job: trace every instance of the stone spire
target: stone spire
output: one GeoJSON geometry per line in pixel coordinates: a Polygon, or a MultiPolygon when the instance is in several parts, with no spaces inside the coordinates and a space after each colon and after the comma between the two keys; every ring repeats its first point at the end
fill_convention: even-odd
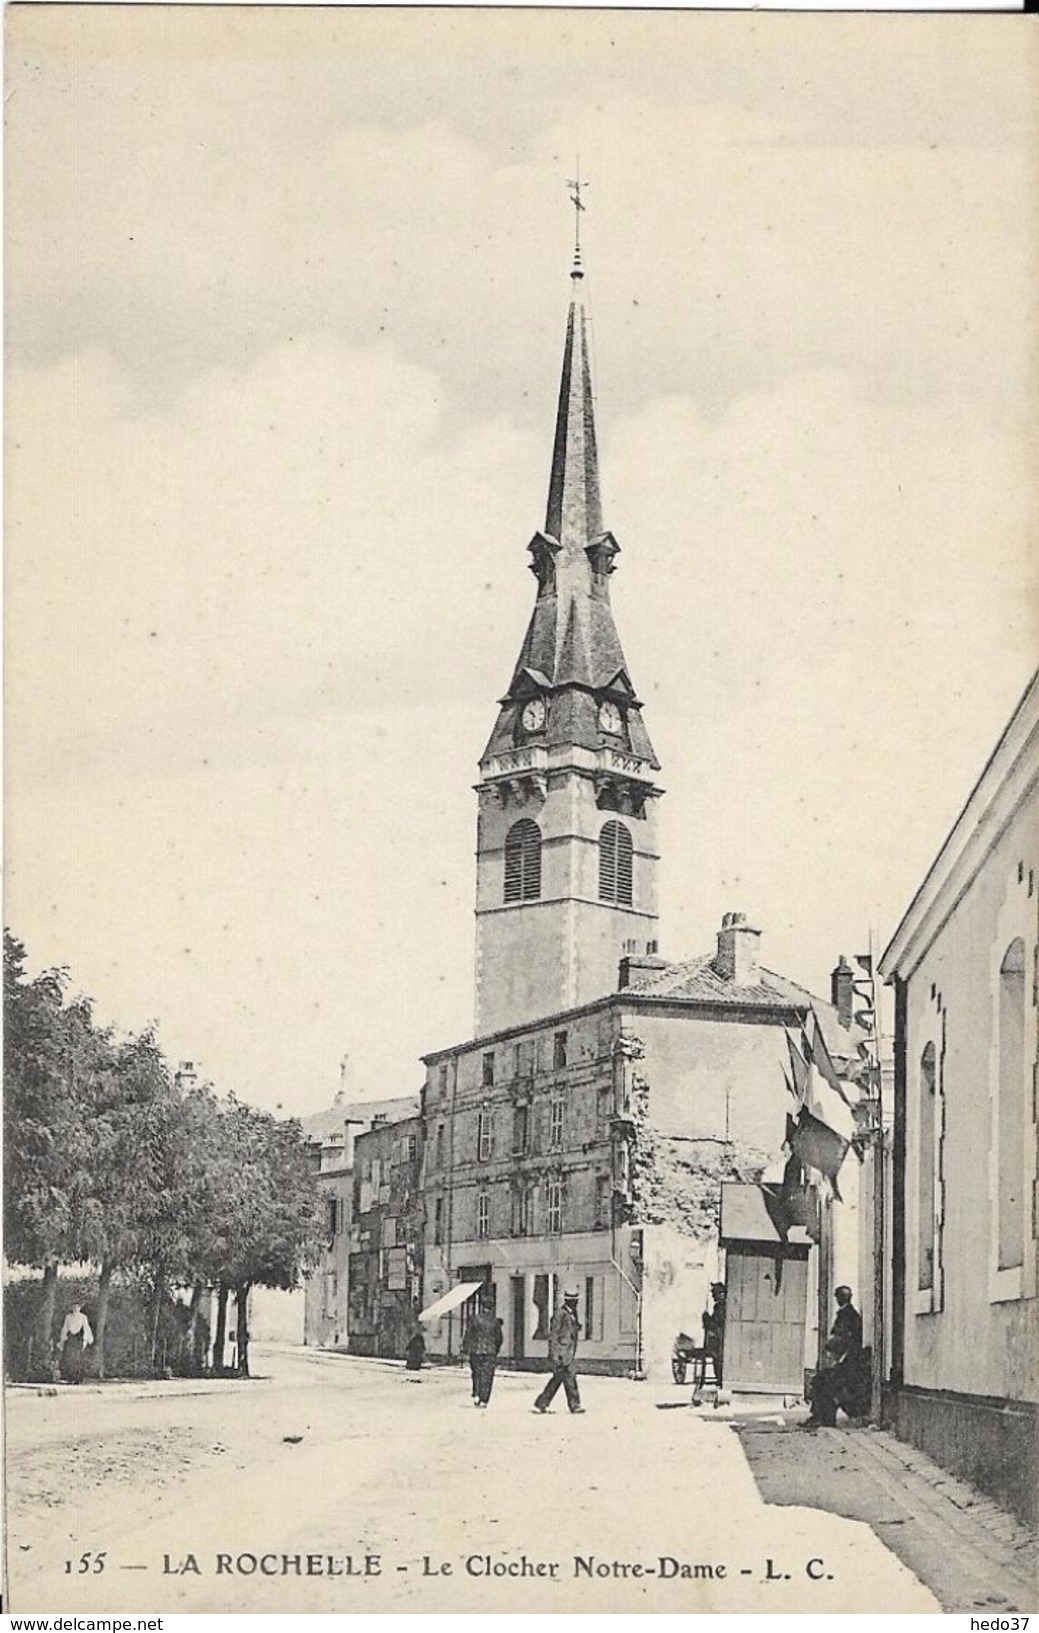
{"type": "MultiPolygon", "coordinates": [[[[603,525],[580,238],[576,236],[545,526],[529,544],[538,592],[521,651],[479,769],[476,867],[476,1030],[478,1037],[560,1013],[615,990],[621,957],[657,950],[657,763],[625,662],[610,603],[610,582],[619,546],[603,525]]],[[[579,230],[583,182],[570,183],[579,230]]]]}
{"type": "Polygon", "coordinates": [[[571,183],[578,224],[570,278],[571,284],[544,532],[536,533],[529,547],[538,586],[537,600],[511,681],[483,760],[515,745],[523,735],[520,719],[524,703],[536,692],[545,705],[542,741],[549,746],[569,745],[597,751],[603,747],[602,704],[612,701],[624,723],[611,742],[655,770],[659,769],[627,668],[610,603],[609,583],[620,547],[603,525],[588,329],[579,230],[583,182],[571,183]]]}
{"type": "Polygon", "coordinates": [[[603,533],[599,475],[583,283],[578,246],[571,275],[573,290],[569,310],[560,387],[545,532],[567,550],[584,549],[603,533]]]}

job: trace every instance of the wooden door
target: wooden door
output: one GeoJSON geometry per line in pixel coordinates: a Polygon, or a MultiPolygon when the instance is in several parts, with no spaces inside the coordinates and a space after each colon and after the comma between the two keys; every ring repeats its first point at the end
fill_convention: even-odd
{"type": "Polygon", "coordinates": [[[783,1251],[759,1252],[730,1248],[727,1255],[727,1298],[724,1364],[724,1386],[736,1391],[801,1395],[804,1382],[804,1358],[807,1309],[807,1251],[794,1257],[783,1251]]]}

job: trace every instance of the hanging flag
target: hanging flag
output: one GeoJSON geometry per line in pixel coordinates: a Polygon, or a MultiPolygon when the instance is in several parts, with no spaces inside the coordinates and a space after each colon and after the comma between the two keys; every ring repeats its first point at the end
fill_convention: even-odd
{"type": "Polygon", "coordinates": [[[815,1118],[844,1139],[849,1144],[856,1133],[855,1117],[845,1098],[834,1089],[813,1064],[808,1071],[808,1083],[804,1106],[815,1118]]]}
{"type": "Polygon", "coordinates": [[[851,1142],[805,1107],[799,1116],[792,1140],[794,1155],[806,1166],[813,1168],[829,1181],[838,1200],[842,1200],[837,1185],[837,1176],[851,1142]]]}
{"type": "Polygon", "coordinates": [[[786,1242],[790,1231],[794,1226],[804,1228],[813,1240],[819,1240],[819,1216],[818,1197],[814,1188],[807,1183],[805,1172],[797,1156],[792,1154],[783,1166],[781,1175],[777,1176],[778,1164],[768,1169],[759,1184],[766,1211],[781,1241],[786,1242]]]}
{"type": "Polygon", "coordinates": [[[816,1067],[827,1082],[850,1108],[856,1103],[858,1096],[856,1088],[841,1078],[829,1052],[819,1020],[813,1007],[808,1014],[805,1038],[807,1059],[816,1067]]]}
{"type": "Polygon", "coordinates": [[[793,1037],[789,1031],[786,1032],[791,1071],[789,1080],[794,1097],[799,1105],[804,1103],[808,1087],[808,1061],[800,1045],[793,1037]]]}

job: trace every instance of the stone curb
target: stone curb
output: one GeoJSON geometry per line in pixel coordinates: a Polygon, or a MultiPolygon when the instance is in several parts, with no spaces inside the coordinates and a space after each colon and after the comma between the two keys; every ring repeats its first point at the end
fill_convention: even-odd
{"type": "Polygon", "coordinates": [[[969,1539],[976,1527],[984,1530],[1004,1545],[1010,1554],[1033,1552],[1036,1540],[1025,1526],[1011,1513],[969,1484],[948,1472],[916,1448],[901,1441],[889,1431],[874,1429],[864,1440],[856,1442],[858,1448],[904,1479],[907,1474],[927,1486],[938,1504],[949,1503],[956,1512],[948,1520],[969,1539]]]}
{"type": "Polygon", "coordinates": [[[117,1400],[136,1399],[187,1398],[235,1393],[273,1381],[264,1377],[255,1378],[202,1381],[202,1387],[184,1387],[188,1380],[179,1380],[183,1387],[172,1387],[178,1380],[119,1380],[109,1384],[55,1385],[4,1382],[5,1393],[50,1398],[66,1397],[72,1394],[102,1396],[117,1400]]]}

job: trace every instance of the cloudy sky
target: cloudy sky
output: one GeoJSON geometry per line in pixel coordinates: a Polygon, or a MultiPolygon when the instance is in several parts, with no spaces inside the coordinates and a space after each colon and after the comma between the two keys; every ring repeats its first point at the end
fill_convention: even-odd
{"type": "Polygon", "coordinates": [[[63,962],[107,1019],[131,1029],[157,1019],[166,1050],[258,1102],[304,1112],[328,1103],[347,1052],[359,1094],[407,1092],[420,1081],[419,1054],[470,1034],[476,766],[520,643],[534,592],[524,548],[543,518],[566,300],[571,218],[564,185],[578,151],[590,184],[585,226],[606,518],[624,550],[614,582],[616,618],[664,772],[661,949],[676,957],[709,950],[722,911],[742,908],[763,927],[766,963],[823,991],[835,955],[891,933],[1039,659],[1034,441],[1039,393],[1039,39],[1025,18],[28,7],[7,10],[7,919],[37,967],[63,962]]]}

